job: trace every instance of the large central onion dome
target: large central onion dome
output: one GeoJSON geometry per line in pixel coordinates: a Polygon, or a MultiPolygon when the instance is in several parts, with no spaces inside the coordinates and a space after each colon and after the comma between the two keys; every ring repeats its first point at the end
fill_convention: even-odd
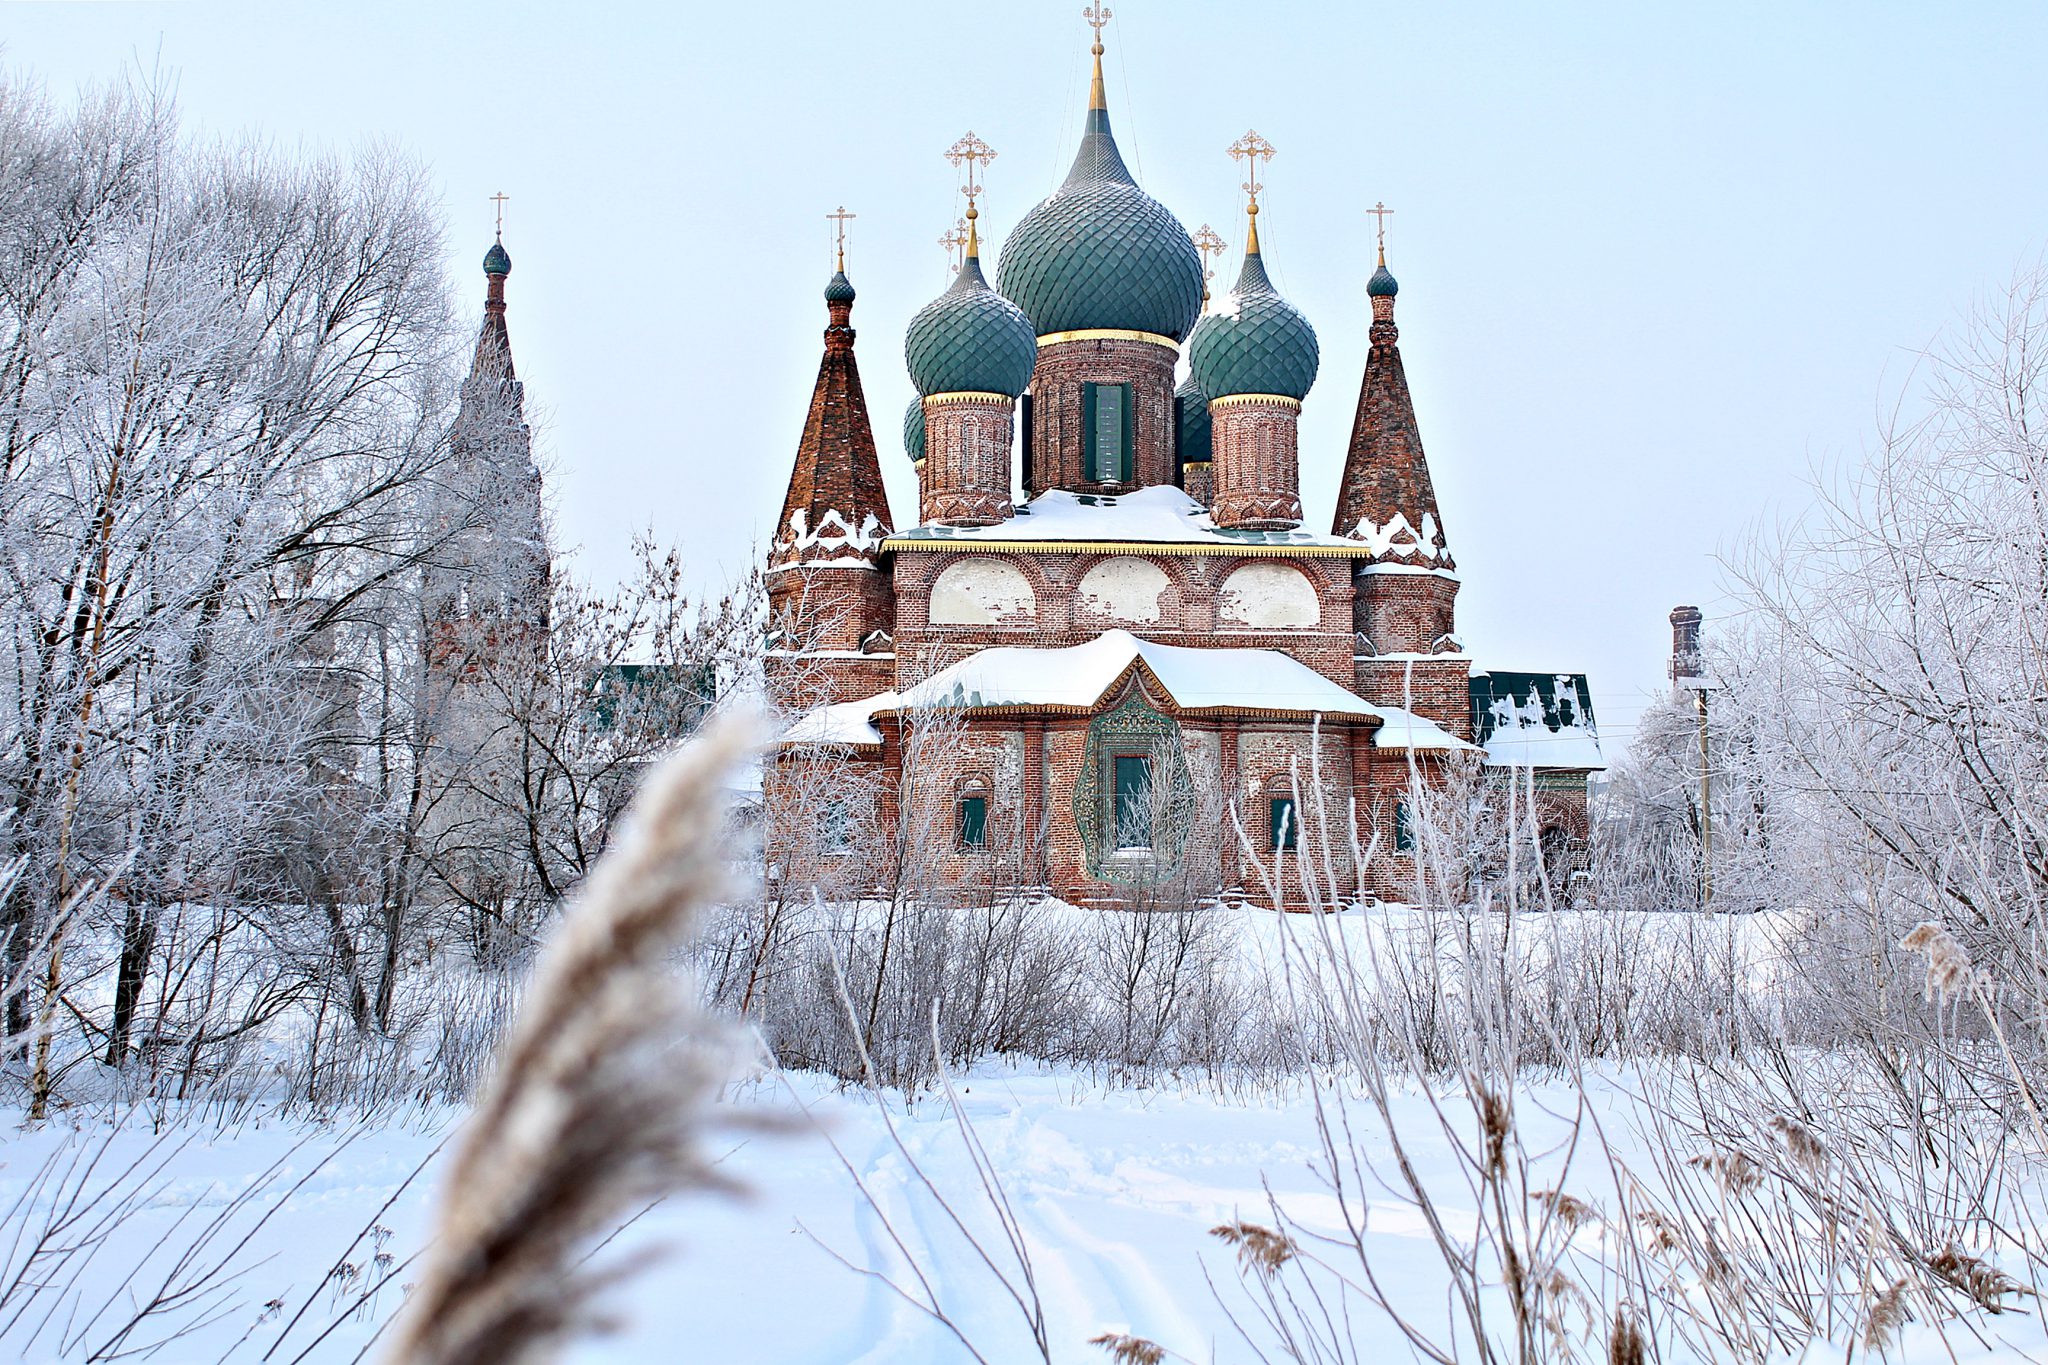
{"type": "Polygon", "coordinates": [[[1249,394],[1279,395],[1298,400],[1306,397],[1319,368],[1319,343],[1306,317],[1274,288],[1264,267],[1254,227],[1239,280],[1189,341],[1188,356],[1193,379],[1210,399],[1249,394]]]}
{"type": "Polygon", "coordinates": [[[1136,186],[1113,139],[1102,92],[1099,52],[1085,131],[1070,173],[1060,188],[1025,215],[1004,246],[998,268],[998,288],[1028,314],[1039,336],[1070,331],[1104,329],[1139,331],[1181,340],[1197,319],[1201,306],[1203,266],[1186,229],[1168,210],[1136,186]]]}
{"type": "Polygon", "coordinates": [[[989,286],[981,270],[977,243],[970,238],[968,253],[951,286],[912,318],[905,336],[905,357],[911,377],[921,396],[962,392],[996,393],[1015,398],[1029,385],[1036,360],[1036,335],[1024,312],[989,286]]]}

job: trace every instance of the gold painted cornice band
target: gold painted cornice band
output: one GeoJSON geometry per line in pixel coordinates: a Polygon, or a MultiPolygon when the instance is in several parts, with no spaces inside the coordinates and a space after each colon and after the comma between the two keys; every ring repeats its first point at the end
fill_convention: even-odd
{"type": "Polygon", "coordinates": [[[924,405],[943,405],[972,402],[983,403],[1013,404],[1015,400],[1011,395],[985,391],[955,391],[926,396],[923,400],[924,405]]]}
{"type": "Polygon", "coordinates": [[[1302,406],[1301,401],[1285,395],[1269,394],[1235,394],[1215,398],[1210,401],[1211,411],[1221,408],[1244,406],[1277,405],[1298,413],[1302,406]]]}
{"type": "Polygon", "coordinates": [[[1177,351],[1178,343],[1169,337],[1142,331],[1119,329],[1082,329],[1041,335],[1036,339],[1040,348],[1066,342],[1092,340],[1125,340],[1153,344],[1177,351]]]}

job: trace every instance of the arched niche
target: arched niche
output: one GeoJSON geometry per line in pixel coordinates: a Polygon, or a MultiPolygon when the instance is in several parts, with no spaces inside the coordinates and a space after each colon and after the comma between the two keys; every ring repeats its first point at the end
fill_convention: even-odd
{"type": "Polygon", "coordinates": [[[1137,556],[1119,555],[1096,562],[1082,577],[1076,589],[1075,605],[1076,615],[1090,620],[1142,625],[1157,624],[1167,612],[1166,596],[1172,581],[1157,564],[1137,556]]]}
{"type": "Polygon", "coordinates": [[[946,567],[932,584],[927,617],[933,625],[994,625],[1030,620],[1036,616],[1036,597],[1029,581],[1018,567],[1002,559],[977,557],[961,559],[946,567]]]}
{"type": "Polygon", "coordinates": [[[1268,628],[1315,627],[1321,620],[1321,603],[1313,584],[1297,567],[1281,561],[1261,560],[1238,567],[1224,582],[1219,599],[1219,621],[1226,625],[1268,628]]]}

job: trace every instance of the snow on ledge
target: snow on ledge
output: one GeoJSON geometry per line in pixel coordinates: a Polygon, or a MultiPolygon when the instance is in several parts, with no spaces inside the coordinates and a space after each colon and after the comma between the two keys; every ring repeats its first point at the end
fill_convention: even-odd
{"type": "Polygon", "coordinates": [[[910,528],[889,538],[895,543],[938,543],[971,545],[978,542],[1027,543],[1105,542],[1229,546],[1271,546],[1334,550],[1366,556],[1371,550],[1356,540],[1298,529],[1281,531],[1226,530],[1216,526],[1208,510],[1177,487],[1159,484],[1116,495],[1077,494],[1066,490],[1050,490],[1017,507],[1012,516],[994,525],[974,527],[927,525],[910,528]]]}

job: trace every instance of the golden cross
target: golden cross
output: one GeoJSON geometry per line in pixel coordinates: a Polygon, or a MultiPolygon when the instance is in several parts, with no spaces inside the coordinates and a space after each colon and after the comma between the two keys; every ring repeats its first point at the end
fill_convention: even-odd
{"type": "Polygon", "coordinates": [[[1213,279],[1214,271],[1209,261],[1212,256],[1221,254],[1227,247],[1225,240],[1209,225],[1205,223],[1192,236],[1193,243],[1203,260],[1205,294],[1209,280],[1213,279]]]}
{"type": "Polygon", "coordinates": [[[945,154],[947,161],[957,167],[965,165],[965,181],[960,188],[967,198],[970,217],[974,216],[976,199],[983,189],[980,177],[981,170],[996,158],[998,152],[970,130],[947,149],[945,154]]]}
{"type": "Polygon", "coordinates": [[[956,221],[955,228],[939,237],[938,243],[947,251],[950,271],[957,273],[961,263],[959,255],[969,241],[966,220],[961,218],[956,221]]]}
{"type": "Polygon", "coordinates": [[[1113,17],[1113,11],[1101,4],[1099,0],[1095,0],[1082,11],[1085,20],[1089,23],[1094,31],[1094,45],[1099,55],[1101,41],[1101,30],[1113,17]]]}
{"type": "Polygon", "coordinates": [[[1387,208],[1381,200],[1373,208],[1366,211],[1369,215],[1376,217],[1377,223],[1377,241],[1380,254],[1384,258],[1385,232],[1384,218],[1390,215],[1395,211],[1387,208]]]}
{"type": "Polygon", "coordinates": [[[835,222],[836,268],[842,272],[844,268],[844,254],[846,239],[846,223],[858,215],[848,211],[841,204],[835,212],[825,215],[828,219],[835,222]]]}
{"type": "Polygon", "coordinates": [[[503,205],[510,197],[500,192],[491,196],[496,212],[496,234],[500,241],[502,237],[503,205]]]}
{"type": "Polygon", "coordinates": [[[1258,192],[1264,187],[1259,177],[1260,162],[1269,163],[1278,154],[1273,145],[1253,130],[1249,131],[1226,149],[1233,160],[1244,160],[1247,164],[1247,178],[1242,187],[1247,194],[1251,204],[1255,207],[1258,192]]]}

